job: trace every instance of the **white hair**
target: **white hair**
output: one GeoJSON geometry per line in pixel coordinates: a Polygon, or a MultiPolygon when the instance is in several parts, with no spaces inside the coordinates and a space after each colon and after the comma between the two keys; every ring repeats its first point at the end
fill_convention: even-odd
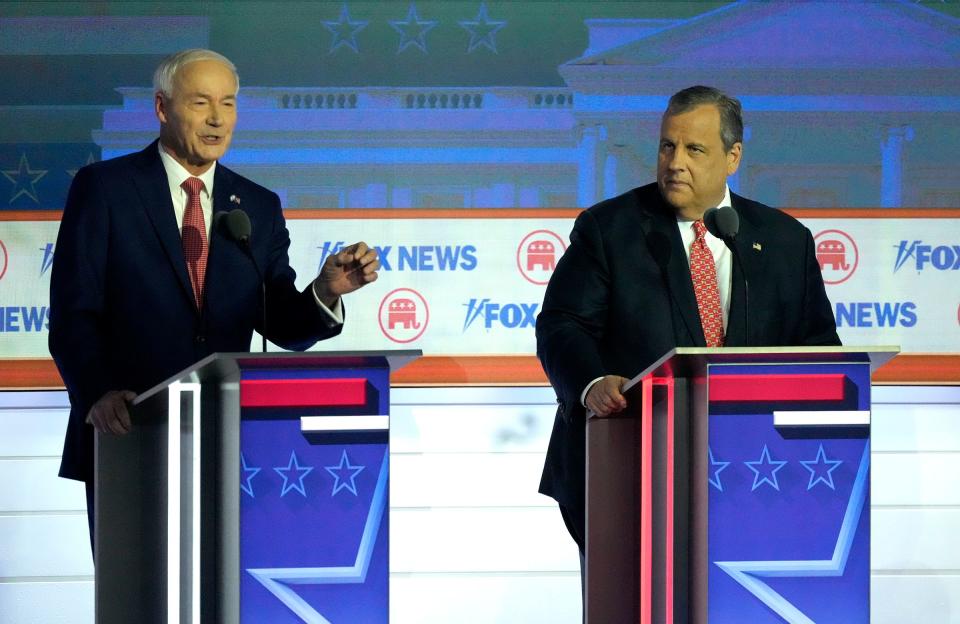
{"type": "Polygon", "coordinates": [[[153,88],[155,93],[161,93],[168,98],[172,97],[174,79],[178,71],[188,64],[199,61],[216,61],[221,63],[231,70],[237,83],[237,90],[239,90],[239,77],[235,65],[223,55],[208,49],[195,48],[178,52],[164,59],[156,69],[153,76],[153,88]]]}

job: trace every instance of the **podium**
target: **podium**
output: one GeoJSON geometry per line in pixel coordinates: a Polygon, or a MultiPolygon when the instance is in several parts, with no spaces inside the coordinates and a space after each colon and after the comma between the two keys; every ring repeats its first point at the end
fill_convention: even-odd
{"type": "Polygon", "coordinates": [[[96,489],[95,584],[96,623],[217,623],[302,621],[315,622],[388,622],[389,373],[420,356],[419,350],[381,352],[214,354],[135,398],[132,433],[122,436],[97,433],[95,468],[96,489]]]}
{"type": "Polygon", "coordinates": [[[811,623],[867,624],[870,620],[870,381],[872,372],[899,352],[897,347],[821,347],[737,348],[676,348],[625,385],[629,408],[609,418],[587,418],[585,613],[590,624],[638,622],[642,624],[811,623]]]}

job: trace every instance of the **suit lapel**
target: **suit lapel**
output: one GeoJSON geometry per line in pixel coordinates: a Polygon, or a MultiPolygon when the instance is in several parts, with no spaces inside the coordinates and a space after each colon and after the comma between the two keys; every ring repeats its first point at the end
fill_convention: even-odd
{"type": "MultiPolygon", "coordinates": [[[[677,308],[694,346],[707,346],[700,320],[687,258],[674,213],[660,198],[659,191],[655,191],[656,197],[652,207],[644,207],[644,214],[640,224],[646,237],[655,232],[670,241],[670,258],[667,270],[670,295],[677,308]]],[[[677,340],[681,345],[685,342],[677,335],[677,340]]]]}
{"type": "Polygon", "coordinates": [[[731,195],[732,205],[738,212],[740,219],[740,227],[735,243],[743,265],[743,270],[733,259],[731,299],[725,345],[730,346],[749,346],[753,343],[747,334],[748,316],[755,317],[750,310],[755,309],[761,293],[762,278],[767,259],[765,251],[766,244],[761,230],[745,209],[742,197],[731,195]],[[752,285],[748,302],[745,279],[752,285]]]}
{"type": "MultiPolygon", "coordinates": [[[[230,245],[236,245],[223,236],[218,228],[210,227],[207,278],[205,286],[206,300],[208,301],[216,297],[215,293],[217,288],[216,275],[222,275],[222,271],[216,267],[222,267],[225,262],[225,257],[230,251],[230,245]]],[[[234,186],[234,176],[230,171],[218,163],[214,174],[212,208],[212,218],[219,212],[227,212],[239,206],[229,199],[233,196],[234,186]]]]}
{"type": "Polygon", "coordinates": [[[159,155],[157,140],[141,152],[140,166],[133,179],[143,207],[152,224],[171,265],[181,284],[184,295],[193,301],[193,290],[189,278],[166,173],[159,155]]]}

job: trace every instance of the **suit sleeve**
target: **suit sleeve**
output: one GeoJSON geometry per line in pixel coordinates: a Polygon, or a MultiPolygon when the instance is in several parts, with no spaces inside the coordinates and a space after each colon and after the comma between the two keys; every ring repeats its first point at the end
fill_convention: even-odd
{"type": "Polygon", "coordinates": [[[611,280],[605,255],[603,239],[595,217],[589,212],[584,212],[577,219],[571,234],[571,244],[558,263],[547,287],[542,308],[536,323],[537,354],[561,402],[566,403],[568,414],[571,407],[580,405],[580,394],[589,382],[606,374],[601,354],[601,342],[604,334],[611,280]]]}
{"type": "MultiPolygon", "coordinates": [[[[330,315],[321,310],[309,284],[302,292],[295,287],[296,273],[289,263],[289,253],[290,240],[278,197],[273,193],[271,211],[273,218],[267,261],[264,265],[264,279],[266,284],[267,312],[266,338],[285,349],[300,351],[307,349],[320,340],[338,335],[342,330],[342,324],[330,322],[330,315]]],[[[257,330],[262,331],[262,315],[258,314],[257,330]]]]}
{"type": "Polygon", "coordinates": [[[121,390],[111,387],[105,353],[104,315],[105,285],[108,256],[110,219],[101,184],[93,170],[86,168],[79,171],[71,185],[58,233],[51,275],[49,334],[49,348],[69,393],[72,405],[77,414],[85,415],[91,406],[109,390],[121,390]]]}
{"type": "Polygon", "coordinates": [[[805,278],[804,309],[801,321],[801,333],[798,344],[802,345],[819,346],[840,345],[841,341],[837,333],[833,308],[826,294],[821,270],[816,258],[813,238],[809,230],[805,228],[804,258],[805,266],[805,278]]]}

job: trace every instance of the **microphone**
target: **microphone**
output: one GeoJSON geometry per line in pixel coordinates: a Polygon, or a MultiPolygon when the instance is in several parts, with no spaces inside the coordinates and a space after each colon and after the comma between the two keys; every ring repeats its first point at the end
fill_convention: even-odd
{"type": "Polygon", "coordinates": [[[732,253],[743,277],[744,283],[744,323],[745,343],[749,346],[749,328],[748,321],[749,299],[749,283],[735,239],[739,231],[740,220],[737,211],[728,205],[717,208],[710,208],[704,214],[703,219],[706,229],[714,236],[722,240],[732,253]]]}
{"type": "Polygon", "coordinates": [[[714,236],[726,242],[734,240],[739,230],[739,214],[731,207],[724,206],[724,207],[708,209],[704,214],[703,220],[707,230],[714,236]]]}
{"type": "Polygon", "coordinates": [[[267,353],[265,333],[266,329],[266,287],[262,272],[252,252],[250,241],[252,226],[248,216],[242,209],[236,208],[228,212],[222,210],[214,214],[213,220],[214,226],[230,240],[236,243],[251,261],[256,272],[261,288],[261,303],[262,321],[261,342],[262,352],[267,353]]]}

